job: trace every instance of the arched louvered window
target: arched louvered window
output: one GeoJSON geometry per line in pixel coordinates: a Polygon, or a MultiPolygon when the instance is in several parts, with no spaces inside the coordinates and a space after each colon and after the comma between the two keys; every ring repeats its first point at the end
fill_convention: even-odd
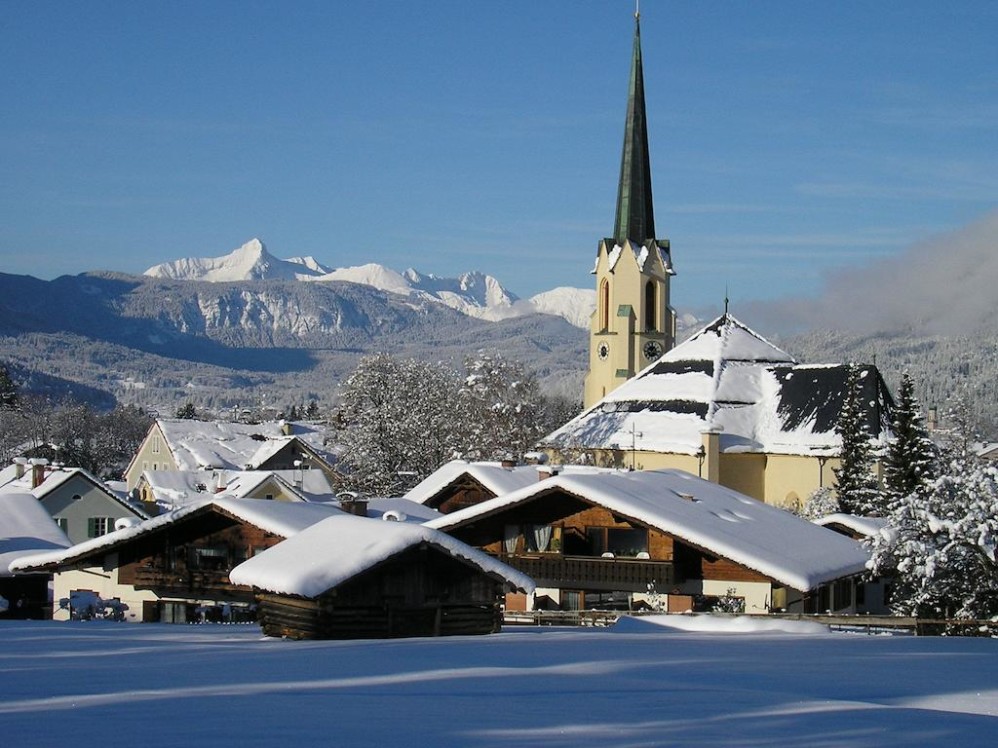
{"type": "Polygon", "coordinates": [[[646,282],[645,291],[644,305],[645,327],[645,332],[656,332],[658,327],[657,322],[656,289],[654,282],[650,280],[646,282]]]}

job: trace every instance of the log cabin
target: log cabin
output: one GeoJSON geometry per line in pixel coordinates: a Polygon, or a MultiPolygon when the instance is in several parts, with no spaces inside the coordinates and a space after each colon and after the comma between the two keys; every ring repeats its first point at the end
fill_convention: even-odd
{"type": "Polygon", "coordinates": [[[296,639],[389,638],[393,637],[486,634],[498,631],[502,618],[501,603],[506,592],[529,594],[535,585],[528,576],[444,533],[420,525],[342,515],[329,518],[237,566],[230,574],[232,584],[255,589],[261,625],[266,635],[296,639]]]}

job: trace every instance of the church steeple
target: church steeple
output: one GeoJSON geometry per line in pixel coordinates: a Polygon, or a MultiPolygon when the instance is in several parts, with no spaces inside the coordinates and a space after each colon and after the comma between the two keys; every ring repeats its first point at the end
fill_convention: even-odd
{"type": "Polygon", "coordinates": [[[627,239],[642,244],[655,237],[654,219],[643,78],[643,70],[640,39],[640,14],[635,12],[635,29],[629,85],[626,120],[613,238],[620,244],[627,239]]]}

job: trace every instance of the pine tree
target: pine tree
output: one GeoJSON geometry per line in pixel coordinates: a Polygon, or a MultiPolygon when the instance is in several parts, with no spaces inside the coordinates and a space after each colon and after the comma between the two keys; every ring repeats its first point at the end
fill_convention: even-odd
{"type": "Polygon", "coordinates": [[[16,385],[13,381],[6,366],[0,364],[0,410],[17,410],[19,402],[18,399],[18,389],[16,385]]]}
{"type": "Polygon", "coordinates": [[[198,414],[194,405],[193,402],[188,401],[177,409],[175,416],[177,419],[190,420],[198,420],[198,414]]]}
{"type": "Polygon", "coordinates": [[[915,492],[935,477],[936,449],[924,426],[919,403],[914,394],[914,383],[906,371],[900,382],[893,426],[894,438],[889,444],[884,464],[885,493],[889,511],[901,499],[915,492]]]}
{"type": "Polygon", "coordinates": [[[841,511],[850,514],[866,515],[879,513],[882,508],[882,498],[872,471],[874,459],[866,423],[866,414],[862,404],[862,374],[858,366],[850,365],[847,372],[843,404],[835,429],[841,440],[840,466],[834,469],[838,501],[841,511]]]}

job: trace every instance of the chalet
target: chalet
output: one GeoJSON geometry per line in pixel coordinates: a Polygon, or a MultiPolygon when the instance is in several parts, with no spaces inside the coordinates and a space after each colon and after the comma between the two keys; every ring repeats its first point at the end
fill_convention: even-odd
{"type": "Polygon", "coordinates": [[[151,470],[143,472],[133,492],[143,505],[152,508],[151,513],[172,509],[212,495],[234,498],[251,498],[282,501],[330,501],[334,495],[334,490],[323,470],[255,470],[241,471],[217,469],[213,470],[151,470]]]}
{"type": "Polygon", "coordinates": [[[9,565],[23,556],[66,549],[70,544],[69,539],[31,492],[15,486],[8,485],[0,488],[0,617],[15,618],[43,618],[49,604],[48,587],[51,575],[47,573],[16,574],[10,571],[9,565]]]}
{"type": "Polygon", "coordinates": [[[251,470],[287,471],[301,473],[311,470],[319,470],[325,473],[329,481],[335,484],[338,478],[334,469],[335,455],[323,446],[323,433],[306,424],[283,422],[246,424],[217,421],[209,422],[180,419],[157,419],[125,472],[128,492],[134,492],[144,472],[171,470],[212,472],[220,470],[238,471],[251,470]]]}
{"type": "Polygon", "coordinates": [[[441,532],[420,525],[372,520],[343,515],[330,517],[235,567],[229,576],[233,584],[256,590],[260,622],[266,635],[293,638],[378,638],[492,633],[498,631],[502,617],[501,602],[506,591],[526,594],[534,589],[530,578],[495,559],[441,532]]]}
{"type": "MultiPolygon", "coordinates": [[[[307,503],[273,502],[249,499],[213,498],[194,503],[138,524],[80,544],[66,550],[18,559],[13,572],[54,573],[54,599],[70,601],[83,590],[105,600],[115,600],[127,606],[126,621],[184,622],[198,620],[199,610],[210,616],[246,617],[253,600],[252,590],[229,583],[228,572],[244,560],[326,517],[343,513],[337,506],[307,503]]],[[[53,611],[53,618],[64,620],[73,616],[69,603],[53,611]]]]}
{"type": "Polygon", "coordinates": [[[72,543],[77,543],[112,532],[121,523],[129,524],[141,521],[149,517],[145,511],[112,491],[102,482],[86,470],[50,465],[46,459],[36,458],[29,461],[19,459],[15,464],[15,473],[8,485],[29,490],[66,534],[72,543]]]}
{"type": "Polygon", "coordinates": [[[406,498],[437,510],[443,514],[459,510],[531,485],[541,478],[564,472],[594,472],[599,469],[592,466],[532,464],[519,465],[511,462],[473,462],[462,460],[453,460],[443,465],[414,487],[406,494],[406,498]]]}
{"type": "MultiPolygon", "coordinates": [[[[582,462],[640,469],[679,468],[776,506],[798,506],[820,487],[832,486],[842,442],[834,430],[846,393],[848,365],[802,365],[726,312],[541,441],[541,447],[550,453],[554,462],[582,462]]],[[[880,447],[889,437],[894,401],[875,366],[861,366],[860,378],[867,430],[880,447]]]]}
{"type": "Polygon", "coordinates": [[[650,590],[672,610],[709,609],[714,599],[730,594],[743,599],[746,612],[852,610],[855,577],[863,573],[868,555],[857,542],[727,488],[679,470],[621,471],[560,475],[427,523],[483,550],[533,578],[538,586],[533,598],[509,596],[507,610],[552,607],[561,609],[628,608],[649,603],[650,590]]]}

